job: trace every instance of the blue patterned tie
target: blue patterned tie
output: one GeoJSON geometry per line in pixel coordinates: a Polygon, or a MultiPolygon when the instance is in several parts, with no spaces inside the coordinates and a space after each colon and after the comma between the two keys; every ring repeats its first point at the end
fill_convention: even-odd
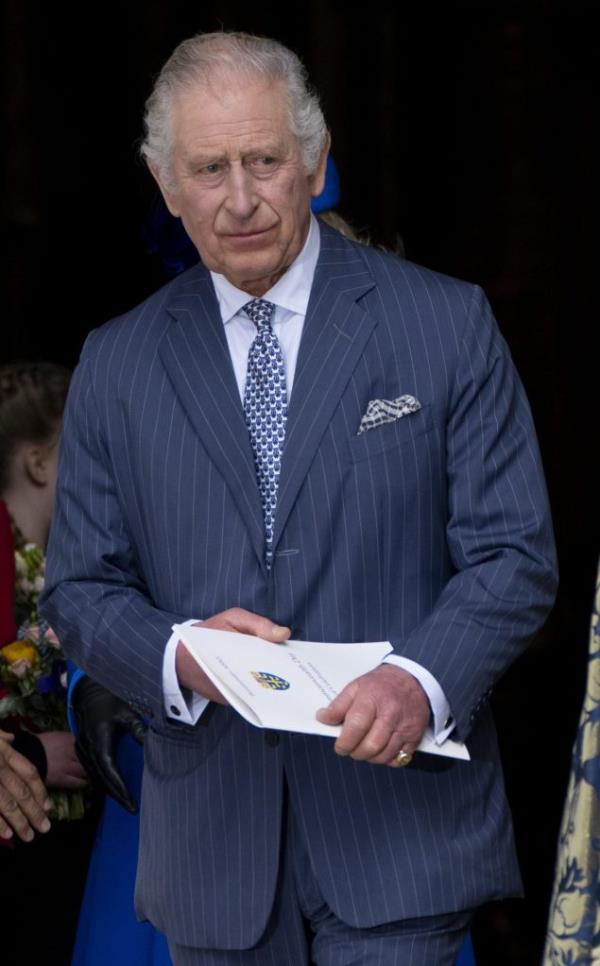
{"type": "Polygon", "coordinates": [[[249,350],[244,400],[244,411],[254,458],[264,518],[265,532],[265,559],[267,570],[271,568],[273,555],[272,546],[278,487],[287,416],[287,396],[285,372],[281,347],[271,325],[274,304],[261,299],[255,299],[243,306],[243,311],[256,325],[258,332],[249,350]]]}

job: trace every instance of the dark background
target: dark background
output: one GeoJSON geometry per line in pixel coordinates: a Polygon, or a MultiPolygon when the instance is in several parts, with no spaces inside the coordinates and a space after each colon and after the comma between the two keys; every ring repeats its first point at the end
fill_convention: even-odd
{"type": "Polygon", "coordinates": [[[164,281],[160,266],[145,252],[140,230],[154,196],[153,184],[136,155],[143,106],[154,76],[179,39],[201,30],[242,29],[272,35],[295,49],[304,60],[321,95],[333,135],[333,150],[342,178],[341,212],[376,242],[395,248],[400,239],[410,259],[481,284],[488,294],[528,391],[538,430],[554,514],[562,582],[557,605],[544,631],[507,675],[494,696],[527,898],[489,906],[479,914],[474,930],[481,965],[536,964],[540,958],[570,752],[583,693],[587,641],[597,550],[597,362],[593,349],[598,310],[592,272],[598,263],[596,184],[599,167],[592,126],[597,127],[597,40],[592,25],[593,2],[402,2],[351,6],[346,2],[306,0],[303,4],[230,2],[186,3],[166,0],[76,5],[3,0],[1,8],[2,131],[5,135],[1,192],[3,250],[2,353],[7,359],[46,358],[74,366],[88,330],[132,306],[164,281]]]}

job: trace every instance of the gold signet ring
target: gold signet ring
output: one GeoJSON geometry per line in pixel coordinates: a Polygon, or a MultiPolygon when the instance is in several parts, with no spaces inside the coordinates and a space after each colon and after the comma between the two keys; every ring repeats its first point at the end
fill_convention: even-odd
{"type": "Polygon", "coordinates": [[[406,766],[410,764],[413,758],[412,754],[405,752],[404,750],[400,750],[395,758],[395,764],[400,767],[406,766]]]}

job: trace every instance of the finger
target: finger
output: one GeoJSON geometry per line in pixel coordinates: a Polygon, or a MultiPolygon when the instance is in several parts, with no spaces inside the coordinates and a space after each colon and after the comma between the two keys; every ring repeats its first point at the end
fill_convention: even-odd
{"type": "Polygon", "coordinates": [[[371,727],[362,739],[350,753],[353,760],[366,761],[378,764],[385,763],[392,757],[392,753],[385,757],[389,746],[397,745],[397,750],[401,748],[402,740],[398,734],[394,736],[389,724],[380,718],[376,718],[371,727]]]}
{"type": "Polygon", "coordinates": [[[22,840],[30,842],[33,839],[34,833],[27,819],[14,796],[6,790],[2,789],[0,792],[0,813],[4,820],[3,824],[8,827],[12,828],[22,840]]]}
{"type": "Polygon", "coordinates": [[[380,757],[385,759],[385,763],[394,768],[404,767],[407,763],[398,761],[397,757],[399,752],[401,751],[412,757],[419,747],[420,741],[411,740],[401,737],[398,744],[394,738],[389,744],[380,757]]]}
{"type": "MultiPolygon", "coordinates": [[[[95,758],[93,770],[87,770],[91,777],[119,804],[129,812],[133,814],[137,813],[138,809],[137,805],[131,796],[122,776],[119,771],[115,759],[112,754],[104,754],[95,758]]],[[[86,786],[85,782],[78,787],[86,786]]]]}
{"type": "Polygon", "coordinates": [[[395,731],[390,735],[388,740],[384,747],[368,761],[373,764],[389,765],[393,767],[399,767],[397,756],[401,749],[408,750],[408,744],[403,741],[402,735],[399,732],[395,731]]]}
{"type": "Polygon", "coordinates": [[[240,608],[233,608],[223,613],[227,628],[240,633],[244,633],[259,637],[273,643],[281,643],[290,637],[292,631],[289,627],[278,625],[268,618],[240,608]]]}
{"type": "Polygon", "coordinates": [[[5,822],[0,814],[0,838],[6,840],[10,840],[13,836],[13,831],[11,827],[5,822]]]}
{"type": "Polygon", "coordinates": [[[139,745],[143,745],[147,730],[147,725],[139,715],[132,714],[124,725],[129,734],[130,734],[139,745]]]}
{"type": "Polygon", "coordinates": [[[344,720],[352,704],[355,699],[358,688],[356,682],[353,681],[343,689],[327,707],[319,709],[316,714],[317,719],[323,723],[331,725],[341,724],[344,720]]]}
{"type": "Polygon", "coordinates": [[[129,706],[123,705],[117,713],[113,715],[112,719],[113,723],[120,729],[128,733],[133,737],[135,733],[144,736],[147,729],[147,725],[141,714],[129,706]]]}
{"type": "Polygon", "coordinates": [[[341,732],[334,746],[336,752],[341,755],[351,755],[360,744],[369,732],[377,716],[377,708],[372,700],[355,700],[345,717],[341,732]]]}
{"type": "MultiPolygon", "coordinates": [[[[44,809],[33,796],[28,785],[14,776],[4,783],[7,794],[16,802],[18,810],[17,819],[19,827],[13,826],[20,836],[24,837],[21,833],[31,825],[34,830],[44,833],[50,829],[50,822],[44,809]],[[21,823],[20,816],[24,817],[21,823]]],[[[47,799],[47,793],[44,787],[44,799],[47,799]]]]}
{"type": "Polygon", "coordinates": [[[52,807],[52,803],[48,796],[46,788],[35,766],[23,755],[9,748],[2,757],[7,763],[10,770],[16,774],[28,787],[34,799],[43,809],[48,810],[52,807]]]}

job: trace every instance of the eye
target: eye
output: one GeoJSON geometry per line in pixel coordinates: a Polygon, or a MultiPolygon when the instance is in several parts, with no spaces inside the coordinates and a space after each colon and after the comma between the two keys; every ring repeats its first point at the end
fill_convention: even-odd
{"type": "Polygon", "coordinates": [[[213,180],[219,177],[223,173],[224,165],[220,160],[203,164],[197,166],[196,171],[196,175],[202,179],[213,180]]]}
{"type": "Polygon", "coordinates": [[[272,155],[258,155],[250,158],[250,167],[254,174],[259,175],[267,175],[272,173],[278,167],[278,158],[272,155]]]}

